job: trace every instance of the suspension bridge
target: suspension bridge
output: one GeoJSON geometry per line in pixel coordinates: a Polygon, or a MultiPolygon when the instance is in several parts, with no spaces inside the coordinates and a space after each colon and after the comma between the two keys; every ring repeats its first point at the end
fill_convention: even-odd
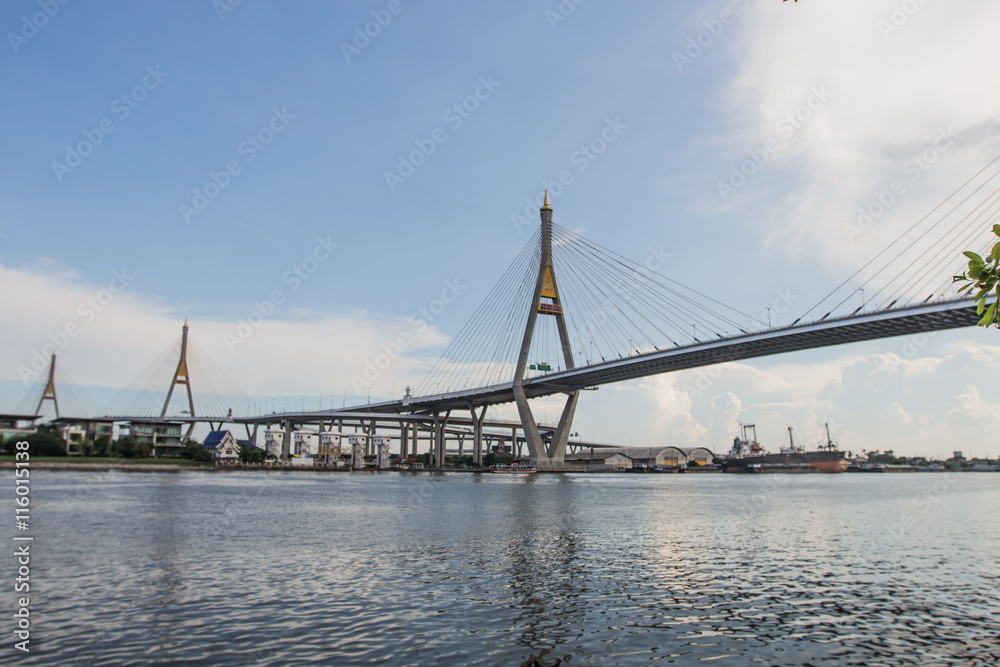
{"type": "MultiPolygon", "coordinates": [[[[403,454],[417,449],[420,438],[427,439],[433,467],[444,465],[447,439],[469,440],[474,463],[482,464],[485,443],[508,436],[512,445],[526,444],[531,461],[540,470],[562,471],[580,392],[608,384],[691,368],[843,344],[973,326],[980,320],[971,298],[957,298],[951,277],[963,270],[962,249],[984,250],[992,246],[990,229],[1000,216],[1000,155],[791,324],[775,328],[657,272],[650,262],[639,264],[556,223],[546,192],[538,229],[421,383],[399,400],[327,410],[254,414],[254,404],[205,354],[191,353],[186,322],[180,340],[130,389],[128,403],[106,413],[113,421],[168,420],[189,424],[188,435],[196,422],[243,424],[254,442],[259,425],[278,425],[286,433],[281,457],[289,458],[293,430],[306,425],[323,429],[351,424],[370,433],[389,425],[398,429],[403,454]],[[530,400],[561,395],[563,403],[555,424],[539,424],[530,400]],[[515,403],[519,420],[510,422],[485,419],[488,407],[515,403]],[[196,415],[194,396],[202,386],[207,409],[196,415]],[[203,379],[195,386],[192,373],[196,368],[203,379]]],[[[41,398],[55,397],[51,373],[41,398]]]]}

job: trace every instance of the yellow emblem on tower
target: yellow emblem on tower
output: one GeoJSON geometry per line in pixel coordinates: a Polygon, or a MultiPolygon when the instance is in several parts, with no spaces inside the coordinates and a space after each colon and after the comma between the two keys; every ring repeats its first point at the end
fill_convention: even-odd
{"type": "Polygon", "coordinates": [[[551,267],[546,267],[546,272],[540,296],[552,298],[558,298],[555,288],[551,267]]]}

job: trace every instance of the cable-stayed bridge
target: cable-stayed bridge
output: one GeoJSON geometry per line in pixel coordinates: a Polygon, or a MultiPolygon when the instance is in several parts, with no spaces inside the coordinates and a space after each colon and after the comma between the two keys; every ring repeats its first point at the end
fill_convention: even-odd
{"type": "MultiPolygon", "coordinates": [[[[157,360],[104,414],[115,421],[168,420],[189,424],[188,436],[195,423],[242,423],[255,441],[257,425],[279,425],[285,433],[283,456],[288,459],[293,428],[315,425],[320,430],[352,424],[370,433],[389,423],[399,428],[403,454],[423,437],[429,440],[433,466],[444,465],[447,439],[470,437],[474,462],[482,463],[484,441],[497,437],[496,429],[509,430],[512,445],[523,441],[538,469],[562,470],[580,392],[606,384],[708,365],[849,343],[973,326],[980,320],[971,299],[957,299],[951,277],[963,270],[962,250],[987,250],[995,240],[988,232],[1000,217],[1000,155],[790,325],[775,328],[660,274],[664,258],[653,251],[644,263],[634,262],[555,223],[547,195],[540,211],[540,227],[421,383],[401,400],[324,411],[259,414],[252,402],[210,358],[189,344],[186,321],[180,341],[157,360]],[[564,395],[564,404],[555,424],[538,425],[529,400],[564,395]],[[519,418],[515,423],[486,420],[487,407],[515,402],[519,418]]],[[[41,398],[51,393],[52,371],[41,398]]]]}
{"type": "MultiPolygon", "coordinates": [[[[962,249],[988,250],[994,241],[989,231],[1000,216],[1000,159],[999,155],[791,325],[776,329],[659,274],[655,255],[640,265],[554,223],[547,195],[540,211],[541,227],[412,395],[362,408],[373,413],[446,416],[455,411],[469,411],[474,423],[489,405],[515,402],[532,462],[543,469],[561,470],[580,391],[605,384],[701,366],[862,341],[973,326],[980,320],[972,300],[957,298],[952,277],[963,270],[962,249]],[[538,428],[528,399],[559,394],[567,397],[556,427],[538,428]]],[[[435,436],[432,451],[438,464],[444,460],[444,438],[435,436]]]]}

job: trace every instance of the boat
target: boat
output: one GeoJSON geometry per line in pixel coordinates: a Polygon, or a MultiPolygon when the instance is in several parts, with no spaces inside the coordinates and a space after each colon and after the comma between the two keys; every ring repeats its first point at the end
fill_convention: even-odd
{"type": "Polygon", "coordinates": [[[775,454],[768,454],[756,439],[755,424],[741,424],[743,437],[737,436],[734,440],[733,448],[722,462],[722,472],[734,473],[841,473],[847,470],[847,462],[844,454],[831,439],[828,423],[826,427],[827,443],[816,450],[810,451],[795,446],[792,427],[788,427],[789,446],[775,454]]]}
{"type": "Polygon", "coordinates": [[[533,465],[521,465],[515,464],[511,465],[503,464],[491,465],[487,470],[492,473],[505,473],[509,474],[514,473],[535,473],[537,468],[533,465]]]}

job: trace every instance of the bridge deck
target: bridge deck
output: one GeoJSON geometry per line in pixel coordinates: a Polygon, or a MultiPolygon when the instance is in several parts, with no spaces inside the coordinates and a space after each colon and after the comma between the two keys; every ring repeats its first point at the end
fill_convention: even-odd
{"type": "MultiPolygon", "coordinates": [[[[699,343],[549,374],[526,381],[524,385],[527,396],[531,398],[675,371],[808,349],[813,349],[863,341],[974,326],[979,320],[975,305],[968,299],[958,300],[827,320],[699,343]]],[[[367,405],[365,410],[377,412],[425,414],[429,412],[514,401],[511,382],[486,387],[412,398],[405,405],[402,400],[367,405]]]]}

